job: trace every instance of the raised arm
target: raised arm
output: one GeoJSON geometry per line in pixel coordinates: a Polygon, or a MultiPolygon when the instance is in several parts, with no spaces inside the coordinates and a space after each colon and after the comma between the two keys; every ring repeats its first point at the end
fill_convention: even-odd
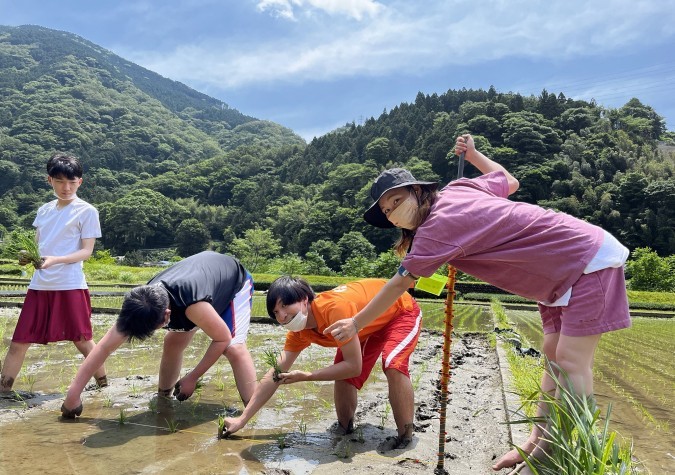
{"type": "Polygon", "coordinates": [[[127,336],[119,332],[114,324],[99,342],[95,346],[80,366],[69,388],[61,410],[64,416],[69,418],[78,415],[77,408],[81,414],[81,401],[80,396],[86,385],[95,372],[118,347],[127,340],[127,336]]]}
{"type": "Polygon", "coordinates": [[[468,161],[484,174],[496,171],[502,171],[506,176],[508,184],[509,196],[518,190],[519,186],[518,180],[514,177],[501,165],[487,157],[475,148],[474,140],[470,134],[466,134],[457,138],[454,152],[458,155],[465,152],[465,159],[468,161]]]}
{"type": "MultiPolygon", "coordinates": [[[[228,435],[234,433],[243,428],[246,424],[269,400],[273,396],[281,382],[275,382],[273,377],[274,369],[270,369],[261,380],[257,386],[249,402],[240,416],[236,418],[225,418],[225,427],[228,435]]],[[[283,373],[288,372],[300,353],[296,352],[283,351],[278,360],[278,365],[283,373]]]]}

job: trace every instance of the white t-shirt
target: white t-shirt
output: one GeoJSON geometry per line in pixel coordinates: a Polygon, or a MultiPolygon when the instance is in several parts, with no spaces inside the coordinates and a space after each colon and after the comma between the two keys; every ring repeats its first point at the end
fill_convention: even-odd
{"type": "MultiPolygon", "coordinates": [[[[33,226],[37,228],[39,237],[39,250],[41,256],[64,256],[75,252],[81,249],[81,240],[88,238],[100,238],[101,234],[98,212],[93,206],[76,197],[71,203],[61,209],[57,209],[57,199],[45,204],[39,208],[33,226]]],[[[61,290],[84,289],[88,288],[83,271],[82,261],[68,264],[57,264],[45,269],[37,269],[34,273],[29,288],[35,290],[61,290]]]]}
{"type": "MultiPolygon", "coordinates": [[[[604,233],[603,243],[593,258],[585,268],[583,273],[588,274],[609,268],[615,268],[622,267],[625,263],[629,255],[629,250],[624,246],[612,235],[603,229],[604,233]]],[[[557,300],[551,303],[539,302],[544,305],[552,307],[563,306],[567,306],[572,294],[572,287],[557,300]]]]}

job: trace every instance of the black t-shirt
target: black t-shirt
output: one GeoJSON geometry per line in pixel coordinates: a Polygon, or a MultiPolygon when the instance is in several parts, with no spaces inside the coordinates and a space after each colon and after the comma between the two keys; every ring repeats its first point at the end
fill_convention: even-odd
{"type": "Polygon", "coordinates": [[[173,330],[190,330],[196,326],[185,314],[186,308],[195,303],[203,301],[211,303],[220,316],[225,312],[236,294],[242,289],[247,273],[246,269],[236,258],[211,251],[204,251],[176,263],[158,274],[148,282],[148,286],[161,283],[169,293],[171,315],[167,328],[173,330]]]}

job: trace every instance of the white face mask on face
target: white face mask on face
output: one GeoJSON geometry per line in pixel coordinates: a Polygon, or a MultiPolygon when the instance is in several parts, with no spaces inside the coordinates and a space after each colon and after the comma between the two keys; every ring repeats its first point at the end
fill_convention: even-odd
{"type": "Polygon", "coordinates": [[[308,314],[304,314],[300,309],[297,314],[288,322],[282,325],[283,328],[289,331],[298,332],[305,329],[308,317],[308,314]]]}
{"type": "Polygon", "coordinates": [[[388,220],[397,227],[410,230],[414,229],[417,221],[417,214],[419,206],[415,196],[412,192],[404,201],[400,203],[396,209],[389,213],[387,217],[388,220]]]}

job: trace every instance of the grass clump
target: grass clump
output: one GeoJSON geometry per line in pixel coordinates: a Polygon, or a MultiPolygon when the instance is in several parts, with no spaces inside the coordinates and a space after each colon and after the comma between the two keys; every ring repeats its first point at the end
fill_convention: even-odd
{"type": "Polygon", "coordinates": [[[536,401],[545,404],[548,410],[548,416],[544,419],[528,416],[524,420],[511,422],[537,424],[542,428],[542,439],[549,444],[549,449],[540,459],[528,458],[527,454],[517,447],[529,468],[536,475],[557,475],[562,474],[577,475],[617,475],[641,473],[633,459],[632,445],[622,444],[619,435],[609,428],[611,403],[603,417],[593,397],[575,393],[571,384],[562,370],[551,362],[550,374],[560,374],[553,378],[557,386],[556,397],[540,389],[535,395],[536,401]]]}

